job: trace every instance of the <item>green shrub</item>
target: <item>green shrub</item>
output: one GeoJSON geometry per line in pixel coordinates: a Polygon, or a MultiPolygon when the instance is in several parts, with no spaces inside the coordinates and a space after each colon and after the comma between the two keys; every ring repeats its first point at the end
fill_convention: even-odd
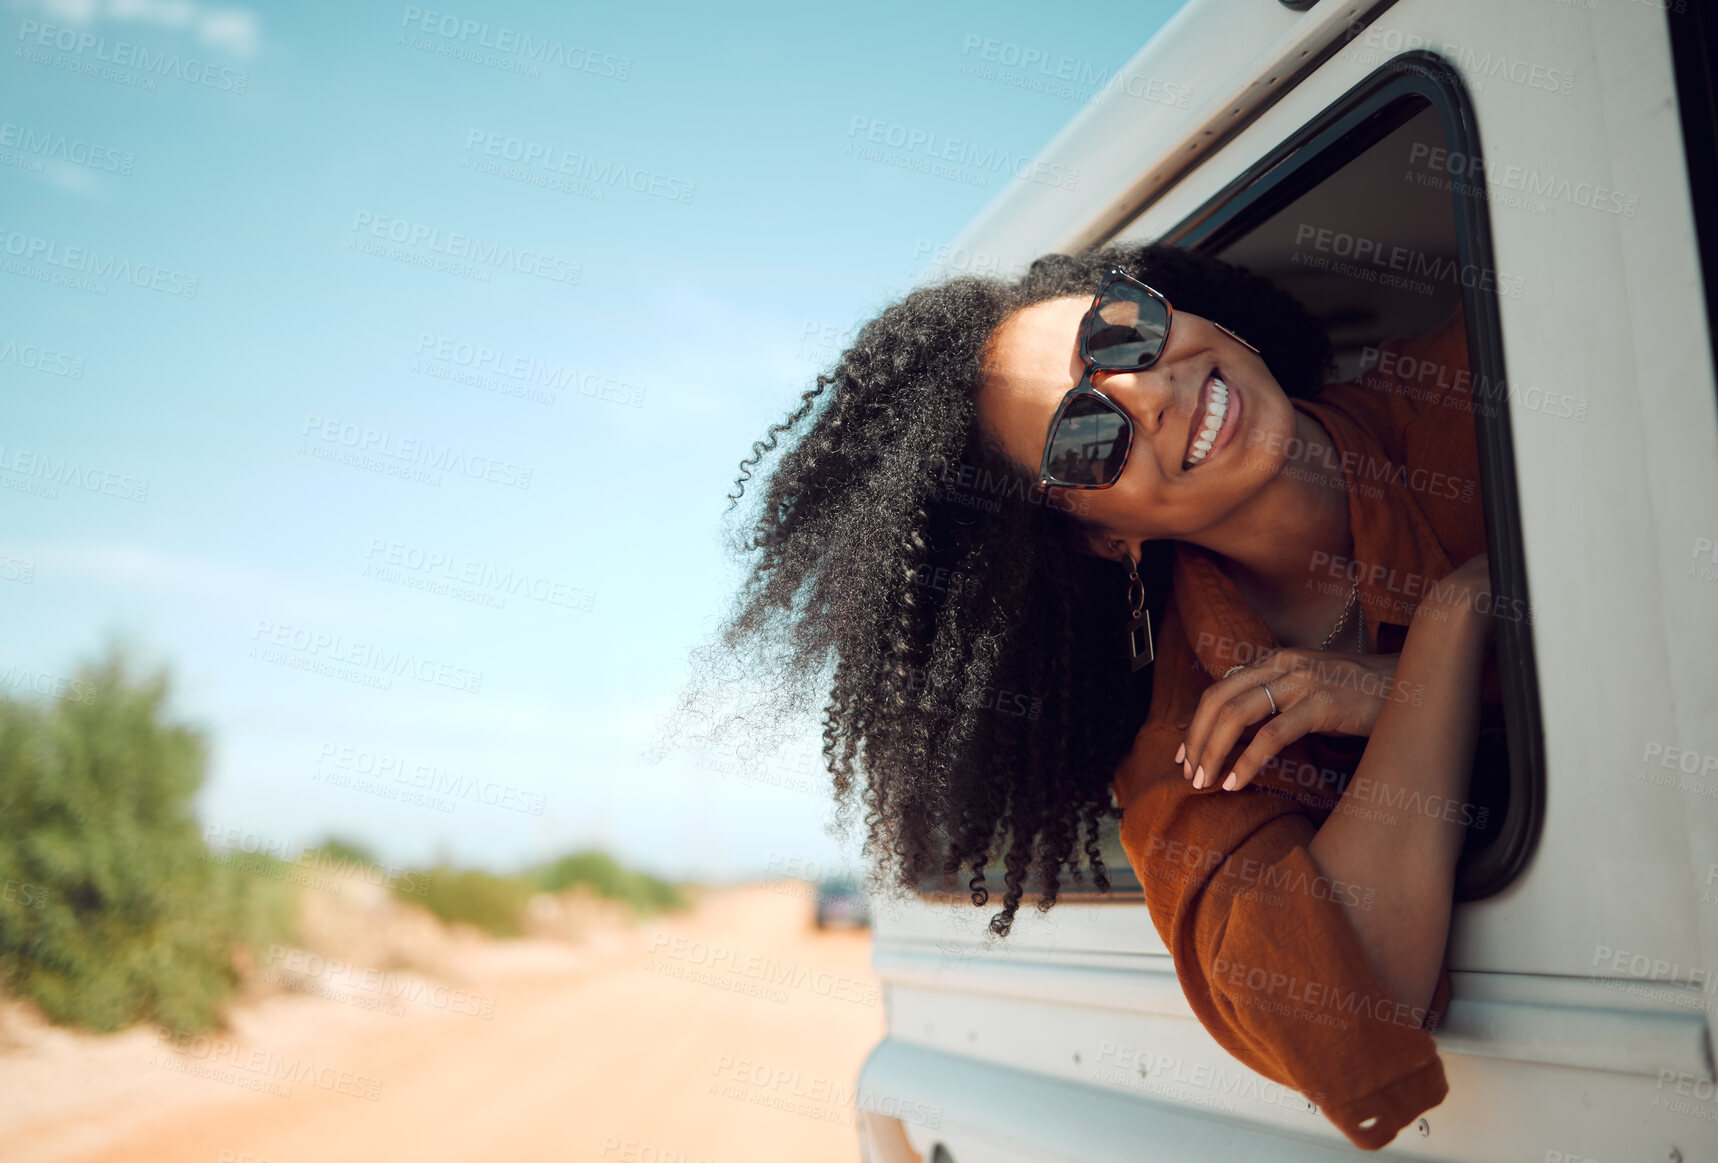
{"type": "Polygon", "coordinates": [[[323,841],[304,851],[308,853],[320,853],[342,864],[376,867],[383,864],[378,855],[367,845],[361,841],[340,835],[329,835],[323,841]]]}
{"type": "Polygon", "coordinates": [[[470,924],[500,938],[516,936],[522,933],[526,907],[533,892],[531,885],[518,877],[501,876],[480,870],[452,868],[442,865],[420,875],[418,881],[427,876],[427,890],[418,895],[401,897],[423,905],[445,922],[470,924]]]}
{"type": "Polygon", "coordinates": [[[167,720],[169,681],[165,672],[139,677],[122,650],[111,647],[100,662],[82,667],[58,698],[30,702],[0,697],[0,986],[37,1004],[51,1020],[107,1031],[150,1020],[188,1031],[210,1027],[237,980],[236,946],[257,950],[290,937],[293,897],[287,885],[237,872],[212,860],[191,809],[205,778],[208,745],[199,730],[167,720]]]}
{"type": "Polygon", "coordinates": [[[606,853],[586,849],[516,875],[500,875],[480,870],[455,868],[444,862],[429,870],[417,872],[405,880],[419,887],[409,895],[398,887],[394,893],[401,899],[421,904],[444,921],[470,924],[500,938],[522,934],[528,901],[537,892],[559,892],[575,885],[585,885],[598,895],[627,903],[638,916],[688,907],[678,886],[650,875],[626,869],[606,853]]]}
{"type": "Polygon", "coordinates": [[[683,909],[688,904],[677,885],[648,874],[627,869],[607,853],[597,850],[582,850],[568,855],[534,870],[530,875],[540,891],[558,892],[574,885],[585,885],[600,896],[628,903],[637,915],[644,916],[660,911],[683,909]]]}

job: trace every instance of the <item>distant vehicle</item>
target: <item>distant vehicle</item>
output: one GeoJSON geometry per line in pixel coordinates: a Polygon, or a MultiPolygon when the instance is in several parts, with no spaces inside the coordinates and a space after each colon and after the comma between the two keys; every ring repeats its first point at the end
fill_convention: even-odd
{"type": "Polygon", "coordinates": [[[820,882],[817,890],[815,912],[815,926],[821,930],[834,924],[868,928],[870,922],[869,907],[863,891],[855,880],[845,878],[831,878],[820,882]]]}

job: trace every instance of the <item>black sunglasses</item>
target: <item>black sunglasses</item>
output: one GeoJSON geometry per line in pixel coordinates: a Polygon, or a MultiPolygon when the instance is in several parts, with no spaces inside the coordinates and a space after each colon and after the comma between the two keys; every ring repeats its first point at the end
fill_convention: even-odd
{"type": "MultiPolygon", "coordinates": [[[[1125,467],[1133,436],[1133,421],[1119,405],[1090,382],[1095,371],[1139,371],[1156,363],[1165,348],[1173,314],[1169,299],[1118,268],[1105,275],[1079,330],[1079,355],[1086,368],[1079,382],[1064,396],[1051,420],[1040,468],[1040,493],[1052,486],[1076,489],[1105,489],[1115,484],[1125,467]]],[[[1257,353],[1257,349],[1218,324],[1222,330],[1257,353]]]]}
{"type": "Polygon", "coordinates": [[[1079,382],[1063,397],[1050,423],[1040,468],[1040,492],[1052,486],[1095,490],[1112,486],[1121,475],[1132,443],[1133,425],[1128,413],[1090,382],[1095,371],[1137,371],[1155,364],[1165,347],[1173,312],[1168,298],[1119,269],[1113,269],[1104,277],[1079,329],[1079,355],[1086,368],[1079,382]]]}

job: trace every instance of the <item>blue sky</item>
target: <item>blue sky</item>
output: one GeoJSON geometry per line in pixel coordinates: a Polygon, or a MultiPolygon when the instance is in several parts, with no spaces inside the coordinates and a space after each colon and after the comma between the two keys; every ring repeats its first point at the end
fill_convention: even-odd
{"type": "Polygon", "coordinates": [[[1143,0],[1083,21],[1045,4],[805,6],[292,4],[248,9],[181,0],[64,0],[4,8],[0,94],[0,675],[12,692],[53,690],[116,635],[174,675],[176,713],[206,729],[214,746],[201,815],[224,833],[294,845],[339,830],[402,862],[448,855],[504,869],[591,842],[667,875],[723,878],[850,859],[823,830],[831,800],[804,752],[750,769],[685,750],[654,764],[642,759],[738,575],[722,551],[719,524],[738,462],[863,320],[914,282],[960,264],[945,248],[1012,176],[957,161],[942,175],[913,167],[930,149],[1031,156],[1077,112],[1089,78],[1115,71],[1180,5],[1143,0]]]}

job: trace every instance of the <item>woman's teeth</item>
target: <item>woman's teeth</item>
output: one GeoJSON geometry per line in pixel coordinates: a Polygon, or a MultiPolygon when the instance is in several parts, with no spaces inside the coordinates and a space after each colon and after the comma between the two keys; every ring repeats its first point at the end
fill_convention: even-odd
{"type": "Polygon", "coordinates": [[[1213,377],[1209,403],[1205,417],[1186,463],[1189,468],[1202,462],[1212,449],[1216,437],[1221,430],[1228,406],[1229,392],[1227,386],[1221,379],[1213,377]]]}

